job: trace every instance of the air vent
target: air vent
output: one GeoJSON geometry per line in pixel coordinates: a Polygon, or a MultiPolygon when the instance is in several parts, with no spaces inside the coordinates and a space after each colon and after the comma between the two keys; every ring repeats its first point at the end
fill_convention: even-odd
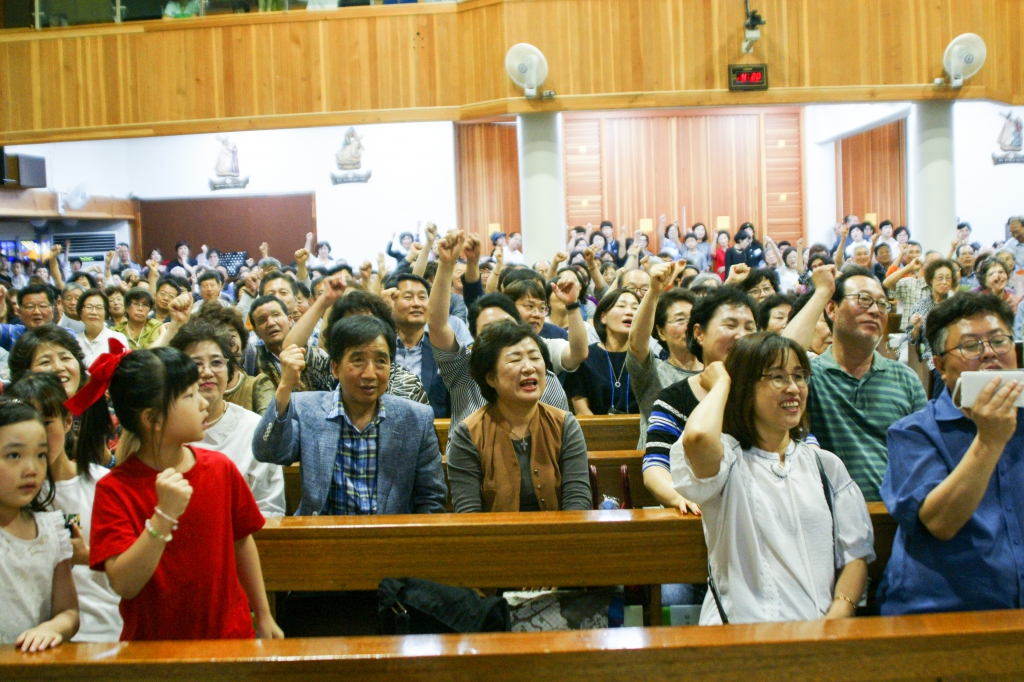
{"type": "Polygon", "coordinates": [[[87,233],[69,233],[57,234],[53,235],[54,242],[62,244],[70,240],[70,251],[72,256],[101,255],[116,248],[117,241],[115,232],[89,232],[87,233]]]}

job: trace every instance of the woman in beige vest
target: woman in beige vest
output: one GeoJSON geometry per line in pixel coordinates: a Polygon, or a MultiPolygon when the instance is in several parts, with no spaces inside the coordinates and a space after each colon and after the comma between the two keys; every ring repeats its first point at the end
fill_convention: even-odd
{"type": "Polygon", "coordinates": [[[453,505],[456,512],[481,512],[588,510],[592,504],[587,464],[586,445],[581,428],[573,415],[540,402],[546,383],[546,367],[550,366],[546,345],[530,326],[509,321],[489,325],[476,341],[470,360],[470,372],[488,403],[452,430],[448,452],[448,472],[453,505]]]}

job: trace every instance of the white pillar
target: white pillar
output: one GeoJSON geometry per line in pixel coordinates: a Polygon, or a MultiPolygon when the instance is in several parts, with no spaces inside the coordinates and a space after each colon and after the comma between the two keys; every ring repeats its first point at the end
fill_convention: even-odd
{"type": "Polygon", "coordinates": [[[955,235],[957,219],[955,188],[953,139],[953,100],[936,100],[915,102],[908,124],[907,138],[908,180],[908,223],[913,239],[920,242],[925,250],[937,250],[945,256],[955,235]]]}
{"type": "Polygon", "coordinates": [[[560,113],[538,113],[517,116],[517,127],[521,216],[521,230],[523,237],[523,251],[526,264],[531,264],[539,260],[550,260],[555,253],[565,249],[565,218],[566,214],[561,117],[560,113]]]}

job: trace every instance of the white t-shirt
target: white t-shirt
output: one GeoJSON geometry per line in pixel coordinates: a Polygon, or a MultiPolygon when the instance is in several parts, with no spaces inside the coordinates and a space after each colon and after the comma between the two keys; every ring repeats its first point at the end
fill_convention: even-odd
{"type": "Polygon", "coordinates": [[[64,518],[60,512],[33,512],[38,532],[35,539],[25,541],[0,528],[0,644],[13,644],[21,633],[52,618],[52,593],[54,573],[58,564],[71,558],[73,552],[68,531],[64,529],[64,518]]]}
{"type": "Polygon", "coordinates": [[[124,334],[112,330],[105,325],[94,341],[89,340],[84,330],[77,334],[77,339],[85,357],[85,366],[89,367],[101,354],[109,352],[109,338],[115,338],[119,341],[126,347],[128,347],[128,341],[124,334]]]}
{"type": "Polygon", "coordinates": [[[552,371],[557,375],[565,371],[571,371],[565,369],[562,365],[562,354],[564,350],[569,347],[570,343],[564,339],[543,339],[546,345],[552,362],[552,371]]]}
{"type": "Polygon", "coordinates": [[[252,492],[258,506],[265,517],[283,516],[285,512],[285,496],[283,470],[281,466],[256,461],[252,453],[252,442],[255,431],[261,419],[260,415],[232,403],[226,403],[226,410],[222,418],[206,431],[204,439],[194,445],[221,452],[235,463],[252,492]]]}
{"type": "Polygon", "coordinates": [[[779,276],[780,288],[780,293],[789,293],[794,292],[799,283],[799,274],[797,270],[792,269],[785,265],[780,265],[774,269],[779,276]]]}
{"type": "MultiPolygon", "coordinates": [[[[802,442],[791,442],[782,465],[778,454],[755,449],[742,450],[734,437],[722,434],[724,453],[718,474],[701,480],[694,475],[679,439],[669,451],[674,487],[682,496],[700,505],[711,570],[730,623],[746,623],[820,619],[831,606],[836,571],[855,559],[875,560],[873,528],[863,495],[838,456],[802,442]],[[836,527],[835,537],[815,457],[819,458],[832,488],[836,527]]],[[[713,595],[709,589],[700,617],[701,626],[722,623],[713,595]]]]}
{"type": "Polygon", "coordinates": [[[871,251],[871,242],[863,238],[860,242],[848,241],[844,253],[846,258],[852,258],[854,254],[855,249],[860,246],[866,246],[869,252],[871,251]]]}
{"type": "Polygon", "coordinates": [[[85,326],[81,321],[71,319],[66,314],[62,314],[57,324],[57,326],[67,329],[76,335],[80,333],[84,332],[85,326]]]}
{"type": "MultiPolygon", "coordinates": [[[[84,565],[74,565],[72,572],[79,599],[80,611],[80,628],[72,642],[118,642],[124,624],[119,611],[120,597],[113,591],[106,573],[95,571],[84,565]]],[[[68,480],[56,482],[55,496],[51,507],[63,513],[65,517],[73,517],[87,543],[91,535],[91,519],[97,481],[110,472],[107,468],[92,463],[89,469],[90,477],[89,481],[80,475],[68,480]]]]}
{"type": "Polygon", "coordinates": [[[503,256],[505,265],[514,264],[520,265],[524,264],[524,254],[519,250],[510,250],[507,246],[503,248],[503,256]]]}

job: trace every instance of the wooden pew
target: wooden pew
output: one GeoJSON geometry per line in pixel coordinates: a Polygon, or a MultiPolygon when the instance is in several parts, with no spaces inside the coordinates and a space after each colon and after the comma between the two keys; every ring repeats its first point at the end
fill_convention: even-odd
{"type": "MultiPolygon", "coordinates": [[[[413,515],[366,517],[288,517],[272,519],[255,535],[267,591],[308,591],[375,590],[383,577],[416,577],[454,585],[483,588],[555,585],[568,587],[628,584],[701,583],[707,579],[707,558],[701,519],[670,509],[608,511],[413,515]]],[[[877,561],[870,566],[870,575],[879,576],[890,555],[896,525],[881,503],[868,504],[875,530],[877,561]]]]}
{"type": "MultiPolygon", "coordinates": [[[[629,415],[610,415],[584,416],[578,417],[589,450],[624,450],[635,449],[639,440],[639,414],[629,415]]],[[[442,454],[446,450],[450,427],[450,419],[435,419],[435,427],[442,454]]]]}
{"type": "Polygon", "coordinates": [[[487,682],[562,682],[569,679],[591,682],[675,682],[692,679],[704,682],[748,682],[752,680],[778,680],[788,682],[855,681],[1014,680],[1024,678],[1024,613],[1017,610],[708,627],[628,628],[566,632],[264,640],[145,642],[126,644],[66,644],[44,653],[22,654],[9,645],[0,649],[0,679],[21,681],[127,679],[133,682],[165,682],[169,680],[202,680],[206,682],[314,682],[353,679],[363,682],[426,681],[487,682]]]}
{"type": "MultiPolygon", "coordinates": [[[[624,495],[621,477],[621,466],[627,466],[630,487],[634,508],[658,506],[657,502],[643,484],[642,473],[642,463],[643,451],[631,450],[601,451],[588,453],[589,464],[596,466],[598,471],[598,494],[605,494],[622,500],[624,495]]],[[[286,514],[290,516],[297,510],[301,497],[302,486],[300,465],[296,464],[284,468],[286,504],[286,514]]],[[[445,478],[447,483],[447,470],[445,461],[445,478]]]]}

